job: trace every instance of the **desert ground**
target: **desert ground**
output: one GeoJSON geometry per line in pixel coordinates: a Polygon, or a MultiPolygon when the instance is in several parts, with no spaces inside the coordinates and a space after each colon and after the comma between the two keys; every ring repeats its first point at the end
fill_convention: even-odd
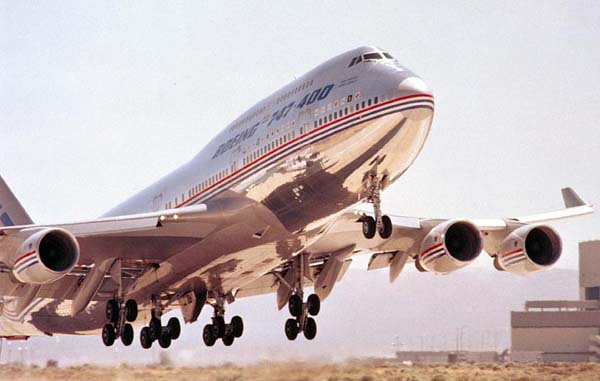
{"type": "Polygon", "coordinates": [[[589,381],[600,380],[600,364],[588,363],[547,363],[525,364],[503,363],[461,364],[424,364],[406,365],[374,361],[366,362],[362,361],[335,364],[283,363],[264,363],[240,367],[228,364],[217,367],[179,367],[162,365],[143,367],[129,367],[125,365],[114,367],[80,366],[74,367],[30,367],[11,365],[0,365],[0,380],[29,380],[33,381],[62,380],[106,381],[110,380],[177,381],[192,381],[215,380],[219,381],[240,380],[264,380],[307,381],[311,380],[336,381],[480,381],[495,381],[574,380],[589,381]]]}

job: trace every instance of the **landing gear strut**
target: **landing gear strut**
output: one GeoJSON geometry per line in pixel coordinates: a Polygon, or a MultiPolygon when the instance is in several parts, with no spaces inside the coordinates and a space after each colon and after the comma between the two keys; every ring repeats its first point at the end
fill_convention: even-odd
{"type": "Polygon", "coordinates": [[[234,316],[231,320],[229,324],[226,324],[225,319],[224,297],[221,295],[215,295],[214,311],[211,324],[207,324],[203,330],[203,342],[209,347],[214,345],[218,339],[221,339],[225,346],[231,346],[236,338],[240,338],[243,334],[244,327],[243,320],[240,316],[234,316]]]}
{"type": "Polygon", "coordinates": [[[373,204],[375,218],[368,216],[364,216],[362,219],[362,229],[364,237],[368,239],[374,238],[377,231],[382,239],[386,239],[390,237],[392,233],[392,222],[388,215],[382,215],[381,206],[381,199],[380,194],[387,177],[383,176],[380,180],[377,176],[375,172],[370,172],[366,180],[367,202],[373,204]]]}
{"type": "Polygon", "coordinates": [[[304,254],[300,254],[295,262],[296,268],[292,271],[296,270],[299,275],[292,293],[288,301],[288,309],[293,318],[286,319],[285,328],[285,333],[287,338],[292,341],[296,339],[299,333],[302,331],[306,339],[311,340],[316,337],[317,329],[316,322],[312,316],[316,316],[320,311],[320,298],[315,294],[309,295],[306,302],[303,302],[303,286],[305,263],[306,258],[304,254]]]}

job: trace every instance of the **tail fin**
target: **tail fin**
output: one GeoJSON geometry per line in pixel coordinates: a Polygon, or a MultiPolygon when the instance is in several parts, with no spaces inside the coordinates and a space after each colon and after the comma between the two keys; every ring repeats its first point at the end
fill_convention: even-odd
{"type": "Polygon", "coordinates": [[[0,226],[27,225],[32,224],[33,222],[25,210],[15,196],[1,176],[0,177],[0,226]]]}

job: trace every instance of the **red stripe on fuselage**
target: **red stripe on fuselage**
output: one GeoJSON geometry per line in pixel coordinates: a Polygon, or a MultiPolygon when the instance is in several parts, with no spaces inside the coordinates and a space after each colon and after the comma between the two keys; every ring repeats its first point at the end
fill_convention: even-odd
{"type": "Polygon", "coordinates": [[[428,94],[414,94],[407,96],[401,97],[377,104],[355,112],[346,116],[333,121],[300,136],[270,151],[244,166],[205,189],[194,195],[190,198],[175,206],[177,208],[184,206],[204,194],[231,178],[237,175],[258,162],[280,151],[286,147],[299,141],[304,139],[309,136],[319,132],[329,127],[334,124],[338,123],[356,116],[395,102],[421,97],[425,97],[433,99],[433,96],[428,94]]]}

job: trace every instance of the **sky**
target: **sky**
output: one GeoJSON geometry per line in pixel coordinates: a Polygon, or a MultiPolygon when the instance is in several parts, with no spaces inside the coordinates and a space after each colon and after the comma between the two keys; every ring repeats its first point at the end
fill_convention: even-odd
{"type": "MultiPolygon", "coordinates": [[[[423,151],[409,171],[384,194],[384,209],[394,214],[433,217],[496,217],[520,215],[561,208],[560,187],[573,186],[589,203],[600,204],[600,177],[596,169],[600,156],[600,3],[596,1],[432,2],[370,2],[368,8],[360,1],[270,2],[79,2],[64,3],[0,1],[0,172],[35,221],[47,223],[96,217],[193,157],[213,136],[254,103],[330,57],[367,43],[388,49],[403,64],[419,74],[435,92],[436,110],[432,131],[423,151]]],[[[593,216],[555,224],[564,237],[565,255],[557,266],[577,268],[577,241],[600,238],[600,217],[593,216]]]]}
{"type": "MultiPolygon", "coordinates": [[[[372,44],[389,50],[400,62],[421,76],[435,92],[436,110],[432,131],[420,156],[407,173],[384,193],[384,209],[394,214],[433,217],[496,217],[520,215],[561,208],[560,187],[573,186],[589,203],[600,204],[600,177],[597,170],[600,157],[600,3],[596,1],[434,2],[369,2],[368,8],[361,1],[266,2],[64,2],[0,1],[0,172],[35,221],[47,223],[96,217],[193,157],[221,129],[256,102],[328,58],[361,45],[372,44]]],[[[564,237],[565,254],[557,266],[577,268],[577,241],[600,238],[600,217],[592,216],[555,224],[564,237]]],[[[491,265],[485,258],[478,265],[491,265]]]]}
{"type": "MultiPolygon", "coordinates": [[[[436,109],[432,130],[423,151],[408,172],[383,194],[384,209],[394,214],[429,217],[497,217],[521,215],[562,208],[561,187],[572,186],[591,204],[600,205],[600,1],[463,1],[445,2],[355,1],[253,2],[67,1],[62,3],[0,0],[0,172],[35,221],[47,223],[96,217],[193,157],[213,136],[253,104],[320,63],[340,53],[367,44],[382,47],[423,78],[435,93],[436,109]]],[[[577,242],[600,238],[600,217],[596,215],[553,224],[563,236],[565,252],[556,268],[577,268],[577,242]]],[[[59,338],[67,349],[80,342],[100,346],[96,337],[87,339],[59,338]]],[[[482,255],[474,267],[491,269],[491,261],[482,255]]],[[[257,310],[249,319],[260,319],[262,312],[257,310]]],[[[192,325],[197,338],[202,325],[192,325]]],[[[241,304],[239,308],[252,308],[252,304],[241,304]]],[[[280,327],[272,334],[282,335],[280,327]]]]}

